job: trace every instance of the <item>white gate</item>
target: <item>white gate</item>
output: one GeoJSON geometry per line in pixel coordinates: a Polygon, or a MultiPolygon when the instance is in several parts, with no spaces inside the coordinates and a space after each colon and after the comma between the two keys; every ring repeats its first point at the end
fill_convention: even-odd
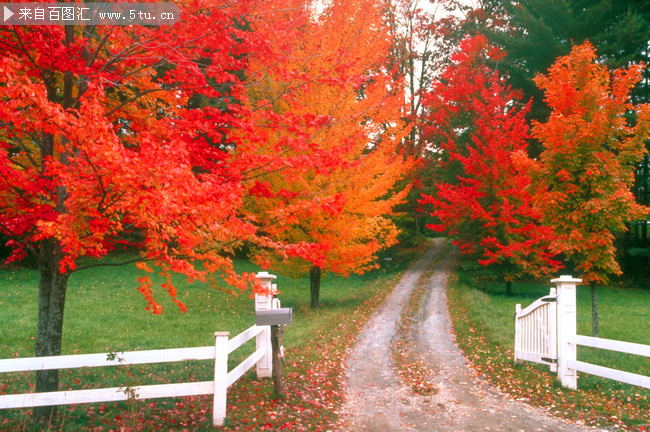
{"type": "Polygon", "coordinates": [[[558,288],[551,288],[550,294],[537,300],[525,309],[521,311],[521,305],[516,305],[515,344],[515,361],[524,360],[551,365],[551,371],[557,371],[559,379],[564,387],[577,390],[577,372],[582,372],[650,389],[650,377],[582,362],[577,360],[577,346],[585,346],[630,354],[650,358],[650,345],[646,345],[578,335],[576,331],[576,285],[583,281],[564,275],[559,278],[551,280],[558,288]]]}
{"type": "Polygon", "coordinates": [[[522,310],[520,304],[516,304],[515,347],[515,361],[524,360],[549,365],[552,372],[557,372],[557,296],[555,288],[550,288],[550,294],[537,300],[529,306],[522,310]]]}

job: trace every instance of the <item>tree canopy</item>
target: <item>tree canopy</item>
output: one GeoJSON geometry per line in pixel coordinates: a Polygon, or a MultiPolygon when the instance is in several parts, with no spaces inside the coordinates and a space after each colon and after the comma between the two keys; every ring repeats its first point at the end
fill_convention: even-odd
{"type": "Polygon", "coordinates": [[[616,258],[613,234],[626,230],[625,221],[644,217],[650,213],[650,209],[635,202],[631,189],[636,165],[646,152],[645,144],[650,132],[650,104],[634,106],[630,97],[631,88],[641,79],[641,67],[637,65],[612,71],[597,61],[597,55],[592,45],[586,43],[572,49],[571,54],[559,58],[545,75],[539,75],[535,81],[545,93],[545,101],[552,110],[548,122],[535,124],[532,134],[542,142],[544,150],[541,155],[537,180],[544,184],[544,191],[539,197],[539,204],[546,223],[553,225],[556,236],[552,248],[573,260],[582,272],[584,283],[603,283],[608,281],[609,275],[621,273],[616,258]]]}
{"type": "Polygon", "coordinates": [[[423,195],[422,203],[432,205],[431,215],[438,221],[428,227],[451,236],[464,254],[470,255],[479,266],[476,271],[510,282],[525,275],[540,276],[557,268],[558,262],[554,261],[548,247],[552,238],[552,228],[539,222],[541,215],[533,205],[534,188],[528,170],[531,163],[526,154],[528,127],[524,117],[528,107],[518,105],[516,92],[507,86],[504,79],[487,65],[489,59],[494,60],[503,55],[499,50],[489,46],[485,37],[478,36],[461,41],[459,52],[452,57],[453,63],[444,70],[439,80],[425,97],[428,114],[426,136],[439,141],[441,178],[436,184],[436,194],[423,195]]]}
{"type": "MultiPolygon", "coordinates": [[[[594,45],[601,59],[614,68],[626,66],[632,62],[649,62],[648,42],[650,38],[650,11],[644,1],[636,0],[613,1],[607,0],[527,0],[516,2],[504,0],[484,0],[480,9],[483,13],[472,12],[469,26],[475,31],[486,34],[491,41],[506,51],[506,56],[498,65],[510,78],[511,86],[522,90],[526,99],[533,99],[531,118],[544,121],[550,113],[543,100],[543,94],[533,81],[537,73],[545,73],[558,56],[568,55],[573,46],[579,45],[588,40],[594,45]]],[[[645,101],[650,97],[647,85],[636,89],[635,96],[645,101]]]]}

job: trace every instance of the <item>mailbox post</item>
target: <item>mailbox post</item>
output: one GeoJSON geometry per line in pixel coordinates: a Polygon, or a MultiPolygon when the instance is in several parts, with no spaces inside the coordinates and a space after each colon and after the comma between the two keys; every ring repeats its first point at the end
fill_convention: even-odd
{"type": "Polygon", "coordinates": [[[272,361],[272,373],[274,384],[274,391],[279,396],[284,396],[285,394],[283,389],[280,346],[282,346],[282,336],[287,325],[292,323],[292,308],[278,308],[280,309],[257,310],[255,315],[256,319],[256,325],[270,325],[271,329],[272,361]]]}
{"type": "Polygon", "coordinates": [[[274,391],[277,396],[284,397],[285,393],[283,388],[282,365],[282,360],[280,350],[281,345],[282,347],[282,335],[283,335],[285,326],[275,325],[271,325],[271,332],[272,356],[272,374],[274,391]]]}
{"type": "MultiPolygon", "coordinates": [[[[258,361],[256,366],[257,378],[272,378],[272,355],[266,355],[258,361]]],[[[266,295],[255,294],[255,311],[264,310],[268,310],[272,308],[273,298],[273,294],[268,296],[266,295]]],[[[276,279],[276,276],[265,272],[259,272],[256,276],[260,283],[272,293],[275,292],[275,287],[272,282],[276,279]]],[[[256,336],[256,350],[262,347],[271,345],[271,336],[268,330],[261,333],[256,336]]]]}

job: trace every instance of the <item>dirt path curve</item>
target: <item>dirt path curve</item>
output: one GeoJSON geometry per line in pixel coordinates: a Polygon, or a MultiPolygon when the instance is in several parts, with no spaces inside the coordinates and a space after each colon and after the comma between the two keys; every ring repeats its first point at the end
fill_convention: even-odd
{"type": "Polygon", "coordinates": [[[446,240],[438,239],[427,253],[410,267],[383,304],[366,325],[352,349],[347,364],[346,391],[348,397],[343,409],[341,430],[358,432],[426,431],[594,431],[583,426],[567,423],[542,411],[509,399],[475,377],[466,365],[462,352],[454,342],[446,301],[446,287],[450,265],[456,257],[455,249],[445,257],[435,257],[443,252],[446,240]],[[393,367],[390,346],[402,308],[406,304],[411,292],[434,259],[437,263],[427,283],[427,289],[419,313],[419,346],[436,375],[433,379],[439,392],[432,396],[419,396],[402,384],[393,367]]]}

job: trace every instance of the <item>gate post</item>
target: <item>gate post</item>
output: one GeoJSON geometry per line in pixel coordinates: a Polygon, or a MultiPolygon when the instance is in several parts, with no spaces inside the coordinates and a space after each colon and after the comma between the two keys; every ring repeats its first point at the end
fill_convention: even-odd
{"type": "MultiPolygon", "coordinates": [[[[265,355],[260,359],[256,365],[257,378],[272,378],[272,356],[271,333],[270,329],[267,325],[266,329],[256,336],[256,350],[265,347],[265,355]]],[[[272,282],[277,276],[264,272],[260,272],[255,276],[266,289],[271,293],[276,291],[275,287],[272,282]]],[[[255,294],[255,310],[261,310],[272,309],[273,295],[268,296],[255,294]]]]}
{"type": "Polygon", "coordinates": [[[580,279],[574,278],[569,275],[563,275],[559,278],[551,280],[557,287],[557,336],[558,378],[564,387],[577,390],[577,370],[569,368],[569,362],[575,362],[577,359],[577,348],[575,343],[577,314],[576,305],[576,285],[583,281],[580,279]]]}

